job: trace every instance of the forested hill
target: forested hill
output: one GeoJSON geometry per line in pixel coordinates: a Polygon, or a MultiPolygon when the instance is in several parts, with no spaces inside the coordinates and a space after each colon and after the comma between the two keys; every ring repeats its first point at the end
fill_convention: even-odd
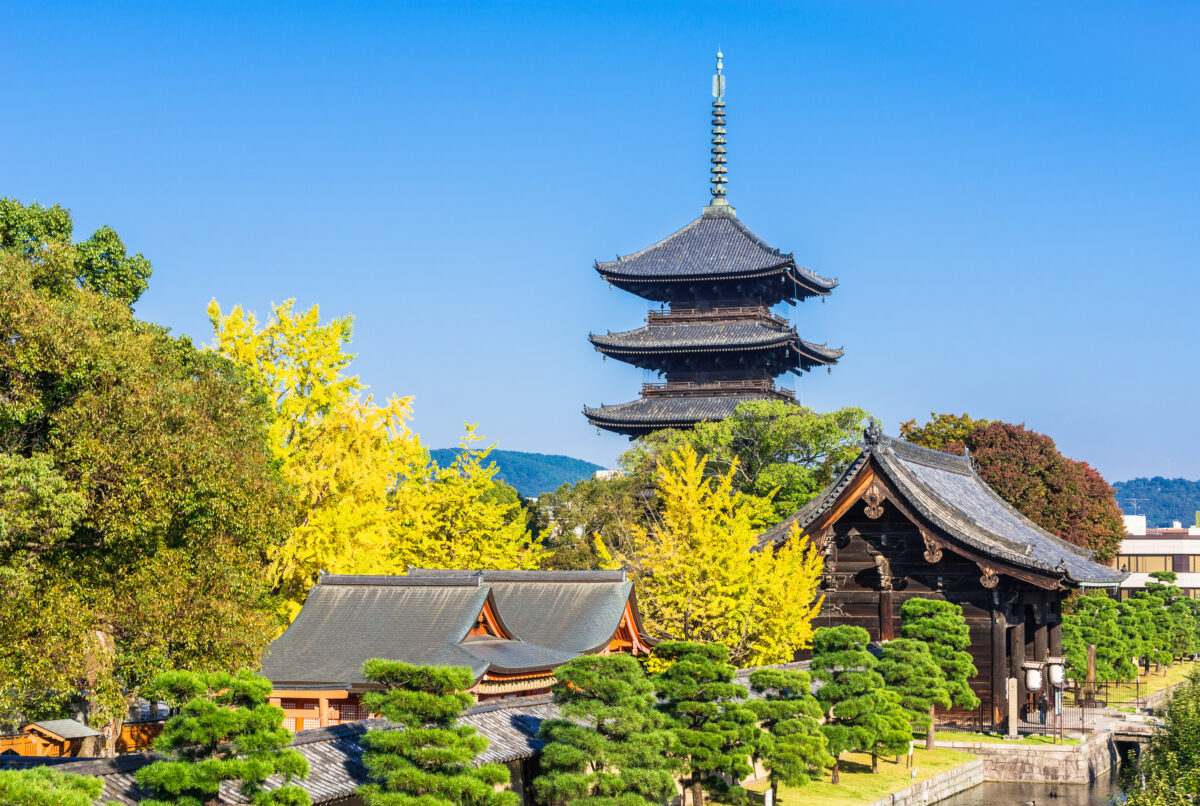
{"type": "MultiPolygon", "coordinates": [[[[534,497],[554,490],[565,483],[573,483],[591,477],[602,466],[568,456],[500,450],[492,450],[487,459],[494,461],[498,469],[497,478],[511,485],[524,497],[534,497]]],[[[458,449],[437,449],[430,452],[431,458],[441,466],[451,464],[458,453],[458,449]]]]}
{"type": "Polygon", "coordinates": [[[1185,526],[1196,525],[1195,514],[1200,508],[1200,480],[1193,481],[1180,478],[1156,478],[1137,478],[1127,481],[1113,483],[1117,501],[1126,514],[1146,514],[1148,527],[1170,527],[1173,521],[1178,520],[1185,526]]]}

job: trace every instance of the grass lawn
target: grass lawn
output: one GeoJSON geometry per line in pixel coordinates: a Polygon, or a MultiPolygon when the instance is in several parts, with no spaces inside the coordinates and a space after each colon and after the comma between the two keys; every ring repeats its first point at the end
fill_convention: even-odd
{"type": "MultiPolygon", "coordinates": [[[[872,774],[870,770],[871,759],[868,754],[849,753],[842,755],[840,767],[841,784],[835,786],[830,783],[831,773],[826,771],[821,781],[813,781],[801,787],[780,789],[778,803],[782,806],[852,806],[869,803],[908,787],[915,781],[922,781],[968,762],[976,757],[967,753],[944,748],[928,751],[918,748],[914,755],[914,763],[917,773],[915,779],[910,778],[911,769],[906,766],[906,757],[902,756],[899,765],[886,756],[879,759],[879,774],[872,774]]],[[[770,786],[765,779],[749,786],[761,792],[770,786]]]]}
{"type": "Polygon", "coordinates": [[[990,743],[1001,743],[1017,745],[1051,745],[1055,744],[1066,745],[1076,745],[1081,743],[1082,739],[1065,737],[1057,743],[1053,737],[1041,735],[1028,735],[1015,740],[1008,740],[999,734],[987,734],[941,731],[936,734],[936,740],[942,741],[990,743]]]}

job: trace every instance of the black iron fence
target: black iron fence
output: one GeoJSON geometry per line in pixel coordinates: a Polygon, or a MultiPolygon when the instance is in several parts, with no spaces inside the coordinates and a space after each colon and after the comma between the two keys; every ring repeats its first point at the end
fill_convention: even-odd
{"type": "MultiPolygon", "coordinates": [[[[1106,707],[1114,707],[1108,702],[1126,702],[1127,692],[1120,684],[1096,684],[1086,691],[1070,685],[1056,692],[1051,689],[1044,698],[1038,693],[1027,694],[1024,700],[1018,702],[1015,734],[1022,735],[1039,735],[1063,737],[1072,733],[1087,734],[1094,729],[1096,711],[1106,707]]],[[[1010,733],[1007,723],[1007,708],[1001,708],[997,721],[990,697],[984,694],[977,708],[969,710],[957,709],[936,712],[935,727],[938,733],[956,733],[1002,735],[1010,733]]],[[[1132,695],[1135,701],[1138,693],[1134,691],[1132,695]]]]}

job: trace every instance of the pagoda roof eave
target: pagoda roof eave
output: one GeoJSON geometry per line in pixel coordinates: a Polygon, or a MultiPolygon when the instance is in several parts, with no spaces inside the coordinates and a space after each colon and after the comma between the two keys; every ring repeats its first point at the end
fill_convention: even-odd
{"type": "Polygon", "coordinates": [[[674,324],[651,324],[634,330],[603,334],[589,334],[589,340],[599,352],[636,355],[691,352],[738,352],[764,350],[790,346],[796,347],[802,343],[793,328],[753,320],[729,322],[694,322],[674,324]]]}

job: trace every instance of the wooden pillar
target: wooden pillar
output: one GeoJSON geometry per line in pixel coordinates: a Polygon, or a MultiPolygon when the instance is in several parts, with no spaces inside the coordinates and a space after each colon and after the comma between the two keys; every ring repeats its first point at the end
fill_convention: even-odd
{"type": "Polygon", "coordinates": [[[1049,657],[1049,625],[1043,620],[1036,625],[1034,637],[1034,656],[1033,660],[1044,661],[1049,657]]]}
{"type": "Polygon", "coordinates": [[[330,723],[330,718],[329,713],[330,709],[329,700],[327,697],[321,697],[318,699],[319,719],[319,727],[327,727],[330,723]]]}
{"type": "Polygon", "coordinates": [[[992,698],[992,724],[999,725],[1007,711],[1007,658],[1005,640],[1006,620],[1003,612],[994,606],[991,613],[991,665],[990,674],[992,698]]]}
{"type": "Polygon", "coordinates": [[[892,590],[883,590],[880,592],[879,605],[880,641],[889,641],[895,639],[892,602],[892,590]]]}
{"type": "MultiPolygon", "coordinates": [[[[1026,691],[1024,675],[1022,668],[1025,659],[1025,626],[1023,620],[1018,620],[1009,630],[1009,674],[1018,680],[1018,697],[1019,703],[1024,703],[1026,696],[1026,691]]],[[[1018,617],[1023,608],[1018,607],[1018,617]]]]}
{"type": "Polygon", "coordinates": [[[1063,657],[1062,642],[1062,626],[1061,601],[1054,601],[1051,605],[1049,641],[1049,651],[1051,656],[1056,657],[1063,657]]]}

